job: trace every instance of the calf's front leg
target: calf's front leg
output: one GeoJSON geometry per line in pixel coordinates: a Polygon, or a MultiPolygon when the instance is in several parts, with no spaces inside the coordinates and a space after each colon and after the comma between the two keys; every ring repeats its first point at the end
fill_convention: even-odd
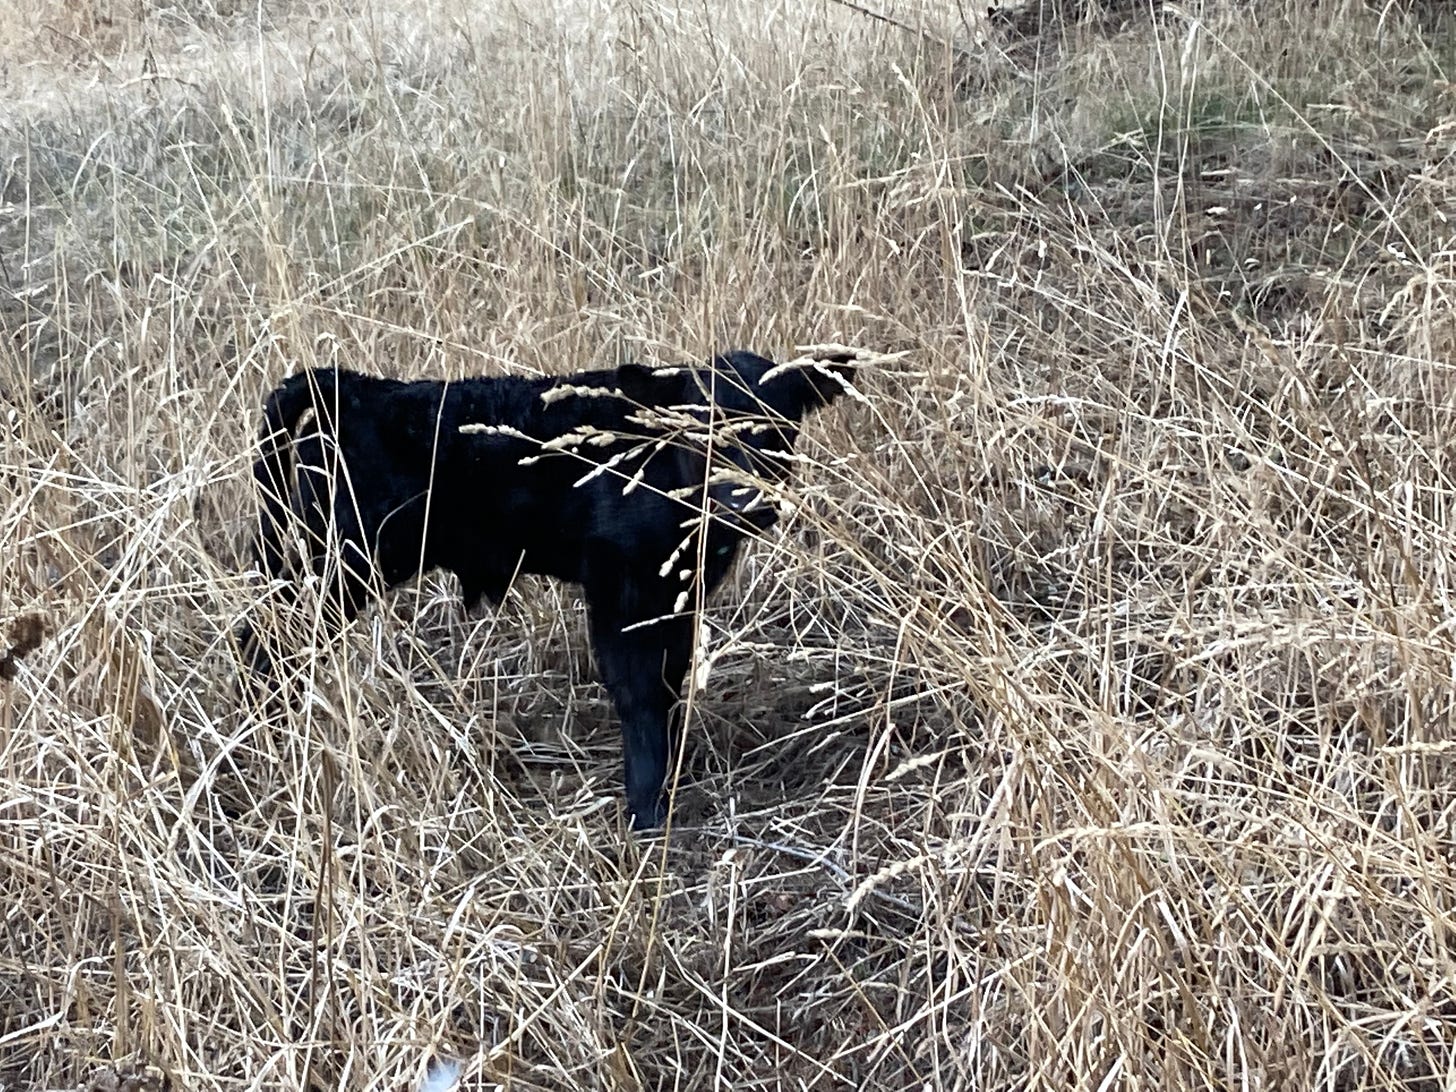
{"type": "Polygon", "coordinates": [[[636,582],[620,572],[615,580],[593,579],[586,584],[594,656],[621,722],[624,751],[624,781],[626,801],[634,831],[660,826],[666,820],[668,805],[664,790],[672,757],[680,741],[681,725],[676,707],[691,655],[692,627],[691,615],[670,615],[670,605],[657,609],[648,605],[657,597],[643,596],[636,582]]]}

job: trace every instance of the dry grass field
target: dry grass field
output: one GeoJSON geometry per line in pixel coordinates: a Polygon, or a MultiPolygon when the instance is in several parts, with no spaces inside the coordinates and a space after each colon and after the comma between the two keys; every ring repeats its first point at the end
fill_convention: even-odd
{"type": "Polygon", "coordinates": [[[518,1089],[1141,1089],[1440,1090],[1456,1086],[1456,24],[1446,3],[1393,0],[1040,4],[1005,18],[947,0],[724,0],[9,0],[0,20],[0,1090],[369,1089],[518,1089]],[[333,363],[398,377],[539,373],[835,342],[884,356],[806,435],[788,521],[751,549],[710,611],[671,836],[632,839],[623,827],[617,721],[589,663],[582,607],[566,587],[523,579],[499,611],[465,611],[452,579],[428,575],[318,646],[298,707],[271,718],[239,701],[233,627],[266,590],[243,550],[254,501],[247,470],[264,392],[297,368],[333,363]]]}

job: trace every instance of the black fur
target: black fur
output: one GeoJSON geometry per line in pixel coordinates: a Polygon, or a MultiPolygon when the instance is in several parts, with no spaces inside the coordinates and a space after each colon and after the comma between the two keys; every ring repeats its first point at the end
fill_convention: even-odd
{"type": "MultiPolygon", "coordinates": [[[[775,364],[748,352],[716,356],[707,366],[657,370],[635,364],[547,379],[499,378],[404,382],[321,368],[291,377],[267,397],[255,471],[263,502],[254,550],[260,566],[273,577],[293,576],[290,543],[301,537],[309,566],[321,577],[326,612],[336,624],[354,617],[374,591],[438,566],[457,573],[467,601],[500,601],[517,571],[548,575],[581,585],[587,603],[594,656],[623,724],[626,799],[635,827],[656,826],[666,817],[662,789],[678,733],[674,710],[691,655],[696,598],[709,594],[726,575],[744,538],[774,523],[774,506],[727,475],[782,479],[803,418],[840,394],[854,358],[841,354],[768,374],[775,364]]],[[[245,624],[239,639],[257,676],[274,675],[264,636],[245,624]]]]}

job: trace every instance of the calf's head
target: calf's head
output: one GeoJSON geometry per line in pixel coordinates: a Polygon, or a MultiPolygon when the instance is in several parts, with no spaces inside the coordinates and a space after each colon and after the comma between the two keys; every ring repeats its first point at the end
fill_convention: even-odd
{"type": "Polygon", "coordinates": [[[616,376],[624,398],[659,416],[659,428],[672,432],[671,456],[676,462],[673,476],[687,502],[699,508],[705,489],[711,518],[743,533],[766,529],[776,520],[775,508],[753,483],[755,479],[773,483],[785,479],[800,425],[807,415],[844,393],[857,365],[855,354],[834,351],[781,364],[749,352],[738,351],[714,357],[707,368],[655,368],[634,364],[621,365],[616,376]]]}

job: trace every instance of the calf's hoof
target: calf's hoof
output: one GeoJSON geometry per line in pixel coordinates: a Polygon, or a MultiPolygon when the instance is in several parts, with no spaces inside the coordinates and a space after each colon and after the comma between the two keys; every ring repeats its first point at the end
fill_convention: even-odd
{"type": "Polygon", "coordinates": [[[641,796],[629,799],[628,803],[630,815],[629,828],[635,832],[659,829],[666,821],[670,805],[665,794],[659,792],[646,796],[641,796]]]}

